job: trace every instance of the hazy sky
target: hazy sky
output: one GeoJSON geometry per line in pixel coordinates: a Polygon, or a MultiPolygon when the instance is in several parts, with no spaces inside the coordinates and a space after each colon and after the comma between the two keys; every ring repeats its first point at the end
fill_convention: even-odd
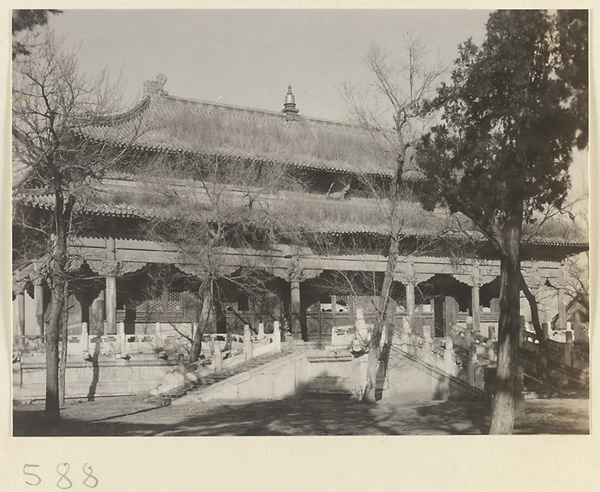
{"type": "Polygon", "coordinates": [[[337,119],[346,117],[346,106],[337,90],[344,81],[358,82],[366,80],[367,74],[362,58],[372,42],[396,50],[399,55],[403,35],[411,30],[426,44],[430,55],[438,55],[450,66],[456,57],[458,44],[472,36],[477,43],[482,41],[489,11],[478,10],[186,10],[69,10],[51,18],[51,26],[66,35],[71,43],[80,44],[80,56],[84,70],[92,72],[108,65],[114,74],[121,71],[126,83],[125,96],[130,102],[139,94],[144,80],[152,79],[159,73],[165,73],[168,79],[165,89],[172,95],[273,110],[281,110],[288,84],[292,84],[298,108],[303,115],[337,119]]]}

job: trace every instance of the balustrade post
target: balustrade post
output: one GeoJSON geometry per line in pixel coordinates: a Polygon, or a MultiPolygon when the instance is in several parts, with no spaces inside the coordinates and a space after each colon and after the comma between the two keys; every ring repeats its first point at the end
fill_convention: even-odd
{"type": "Polygon", "coordinates": [[[572,353],[573,339],[571,331],[565,331],[565,343],[563,346],[563,363],[568,366],[572,366],[572,353]]]}
{"type": "Polygon", "coordinates": [[[487,354],[487,358],[492,361],[496,361],[497,357],[496,358],[495,342],[497,341],[496,328],[492,325],[488,325],[488,338],[486,344],[487,354]]]}
{"type": "Polygon", "coordinates": [[[280,352],[281,350],[281,340],[280,325],[279,321],[274,321],[273,326],[273,334],[274,348],[276,352],[280,352]]]}
{"type": "Polygon", "coordinates": [[[423,345],[424,353],[424,360],[429,363],[431,359],[432,349],[431,327],[428,325],[424,325],[422,330],[424,343],[423,345]]]}
{"type": "Polygon", "coordinates": [[[474,343],[470,345],[468,360],[467,373],[467,378],[468,384],[474,387],[476,386],[476,377],[477,355],[477,347],[474,343]]]}
{"type": "Polygon", "coordinates": [[[469,315],[466,320],[465,337],[465,343],[467,347],[470,347],[472,343],[473,339],[473,330],[472,319],[469,315]]]}
{"type": "Polygon", "coordinates": [[[218,340],[214,342],[213,347],[213,360],[214,368],[215,372],[218,372],[222,370],[223,357],[219,341],[218,340]]]}
{"type": "Polygon", "coordinates": [[[544,340],[548,340],[549,338],[549,327],[548,323],[542,323],[542,331],[544,339],[544,340]]]}
{"type": "Polygon", "coordinates": [[[265,338],[265,336],[264,323],[260,322],[258,325],[258,338],[261,339],[265,338]]]}
{"type": "Polygon", "coordinates": [[[250,327],[249,325],[244,325],[244,333],[243,337],[244,343],[244,348],[245,360],[249,360],[253,358],[252,349],[252,341],[250,327]]]}
{"type": "Polygon", "coordinates": [[[444,368],[446,373],[453,376],[454,362],[454,355],[455,357],[453,346],[453,340],[451,336],[447,336],[445,339],[444,363],[444,368]]]}

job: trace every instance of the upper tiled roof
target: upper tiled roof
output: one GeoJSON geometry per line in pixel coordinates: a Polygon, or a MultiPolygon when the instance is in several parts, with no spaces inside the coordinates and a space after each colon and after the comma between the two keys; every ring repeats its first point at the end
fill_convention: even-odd
{"type": "Polygon", "coordinates": [[[105,118],[81,130],[82,135],[88,138],[118,144],[132,144],[138,148],[152,149],[164,152],[190,152],[204,154],[230,156],[266,161],[291,164],[297,167],[347,173],[363,173],[388,176],[395,175],[396,155],[392,144],[383,135],[373,133],[355,124],[306,117],[299,115],[289,121],[283,112],[267,111],[201,101],[178,98],[160,93],[145,97],[134,109],[124,114],[105,118]]]}
{"type": "MultiPolygon", "coordinates": [[[[211,219],[211,207],[200,184],[191,180],[172,179],[154,183],[151,178],[145,179],[138,177],[134,180],[116,176],[111,179],[104,179],[90,196],[90,200],[80,199],[76,205],[76,212],[98,216],[140,218],[181,218],[182,209],[186,218],[199,217],[211,219]]],[[[264,204],[292,217],[302,217],[303,223],[309,225],[306,232],[340,235],[388,235],[388,226],[380,208],[383,204],[371,199],[357,198],[342,200],[331,200],[323,196],[292,192],[262,196],[264,204]]],[[[459,235],[464,239],[466,230],[476,242],[486,241],[482,234],[476,230],[467,219],[458,214],[451,216],[446,211],[426,212],[417,202],[401,202],[400,209],[404,226],[402,230],[404,236],[419,237],[433,237],[459,235]]],[[[530,225],[524,229],[523,244],[534,246],[571,248],[568,254],[588,249],[586,238],[573,236],[572,224],[554,219],[535,232],[530,225]]],[[[23,191],[15,196],[15,202],[34,208],[52,210],[54,206],[54,195],[43,189],[23,191]]],[[[243,191],[231,188],[223,198],[232,207],[243,206],[246,195],[243,191]]]]}

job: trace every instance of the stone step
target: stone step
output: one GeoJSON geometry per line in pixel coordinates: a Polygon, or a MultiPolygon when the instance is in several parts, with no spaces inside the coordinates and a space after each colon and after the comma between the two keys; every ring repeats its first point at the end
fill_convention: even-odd
{"type": "Polygon", "coordinates": [[[144,401],[149,402],[155,402],[164,405],[168,405],[173,399],[180,398],[196,390],[204,390],[214,384],[225,380],[236,375],[261,366],[288,355],[293,352],[293,347],[282,347],[281,352],[267,354],[250,360],[232,368],[226,369],[218,373],[214,373],[206,376],[185,386],[164,393],[160,395],[145,398],[144,401]]]}

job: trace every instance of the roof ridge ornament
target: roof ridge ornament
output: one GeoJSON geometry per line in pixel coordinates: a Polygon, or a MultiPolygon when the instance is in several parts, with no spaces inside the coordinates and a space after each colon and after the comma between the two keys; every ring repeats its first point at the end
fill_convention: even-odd
{"type": "Polygon", "coordinates": [[[292,92],[292,88],[291,83],[288,87],[288,91],[285,98],[284,108],[282,111],[285,115],[286,121],[292,121],[297,119],[297,115],[299,111],[296,107],[295,98],[292,92]]]}
{"type": "Polygon", "coordinates": [[[163,89],[167,81],[166,74],[161,73],[156,76],[156,80],[152,80],[144,81],[143,86],[143,96],[158,97],[168,94],[163,89]]]}

